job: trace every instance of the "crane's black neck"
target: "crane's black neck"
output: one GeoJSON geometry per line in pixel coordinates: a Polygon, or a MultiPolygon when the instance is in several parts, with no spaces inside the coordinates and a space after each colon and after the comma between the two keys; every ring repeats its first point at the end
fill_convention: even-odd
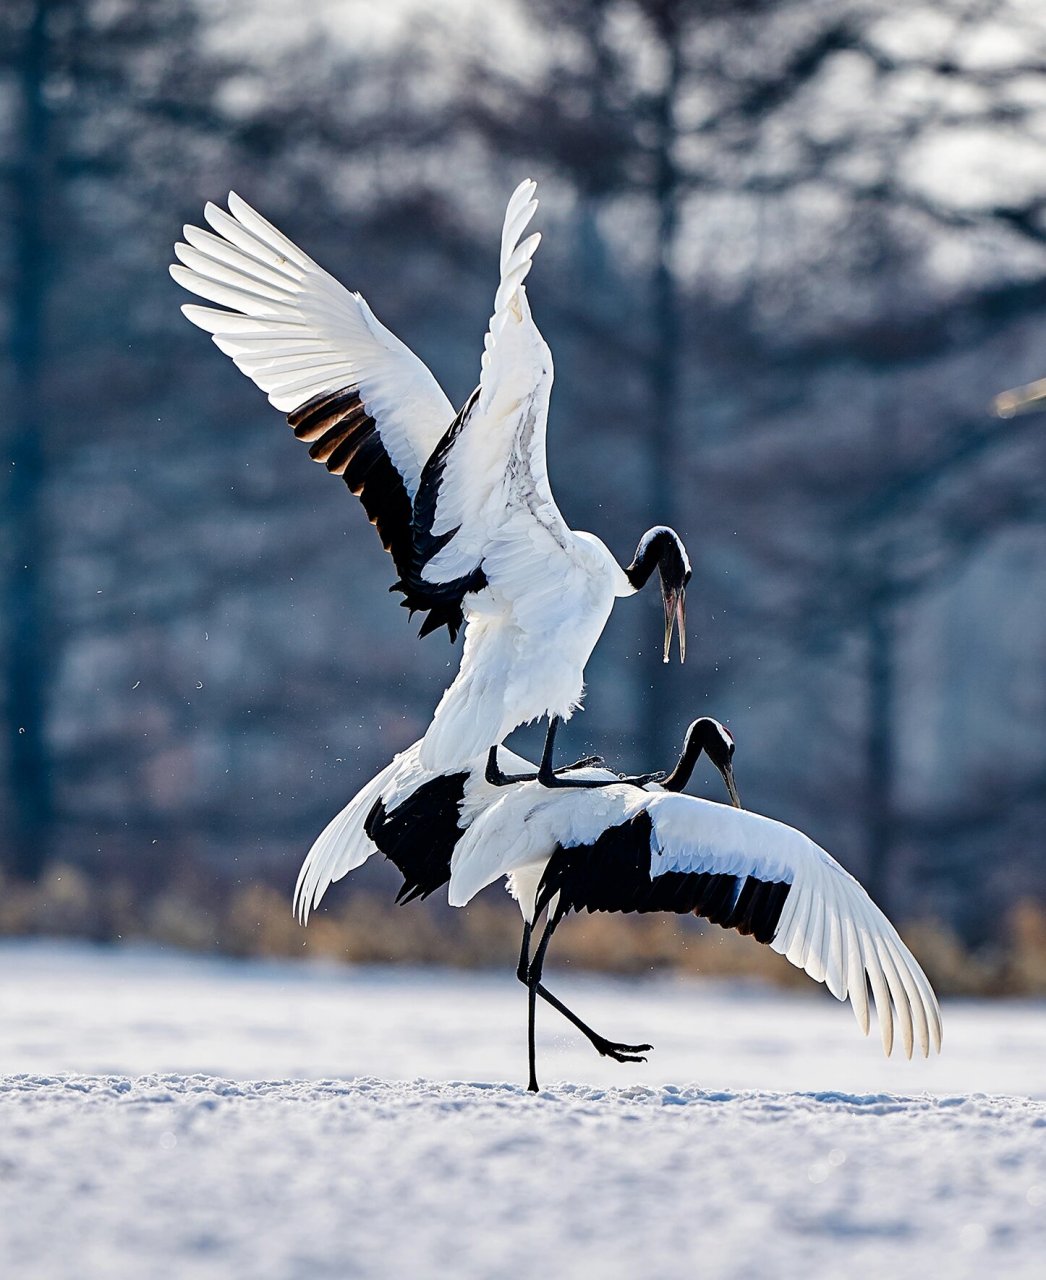
{"type": "Polygon", "coordinates": [[[691,738],[687,740],[675,767],[664,780],[661,784],[664,790],[674,792],[681,792],[689,782],[697,762],[704,748],[704,742],[691,738]]]}
{"type": "Polygon", "coordinates": [[[684,747],[675,767],[661,784],[665,791],[681,792],[689,782],[697,762],[703,751],[707,753],[713,764],[720,770],[729,763],[729,757],[725,757],[722,738],[716,725],[710,720],[702,719],[696,723],[684,743],[684,747]]]}
{"type": "Polygon", "coordinates": [[[646,584],[655,568],[659,568],[664,581],[675,586],[683,586],[690,575],[690,567],[681,541],[675,531],[665,526],[659,526],[646,531],[637,547],[633,560],[623,571],[633,589],[638,591],[646,584]]]}

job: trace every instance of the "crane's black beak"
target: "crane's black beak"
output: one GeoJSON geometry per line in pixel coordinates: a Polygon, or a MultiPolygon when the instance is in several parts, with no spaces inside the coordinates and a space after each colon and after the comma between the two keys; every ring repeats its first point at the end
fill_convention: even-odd
{"type": "Polygon", "coordinates": [[[719,768],[728,790],[732,804],[737,808],[742,808],[742,807],[733,777],[732,767],[730,763],[727,763],[719,768]]]}
{"type": "Polygon", "coordinates": [[[672,635],[676,624],[678,623],[678,642],[680,662],[684,664],[686,651],[685,616],[685,584],[677,588],[669,587],[662,578],[662,590],[665,618],[663,658],[664,663],[669,663],[672,635]]]}

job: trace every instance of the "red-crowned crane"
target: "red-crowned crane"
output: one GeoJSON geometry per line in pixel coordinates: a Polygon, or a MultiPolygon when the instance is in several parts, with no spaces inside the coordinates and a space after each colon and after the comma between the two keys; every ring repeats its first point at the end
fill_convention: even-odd
{"type": "Polygon", "coordinates": [[[501,277],[485,342],[479,385],[457,415],[426,365],[378,321],[360,294],[349,292],[233,192],[226,212],[209,203],[204,212],[212,231],[186,226],[171,273],[178,284],[224,309],[188,304],[182,310],[264,391],[319,461],[357,493],[395,563],[406,608],[427,613],[421,634],[446,626],[452,639],[465,623],[465,643],[459,673],[444,695],[420,747],[420,763],[433,772],[465,767],[487,752],[487,778],[497,785],[508,781],[498,765],[497,746],[517,726],[547,716],[548,730],[537,778],[545,785],[604,786],[605,779],[561,779],[552,764],[556,729],[581,703],[585,665],[608,620],[615,598],[636,593],[658,569],[665,608],[664,661],[678,621],[680,658],[685,656],[685,589],[692,570],[676,532],[660,525],[645,533],[630,564],[622,568],[598,537],[569,529],[553,499],[546,470],[545,430],[553,372],[550,350],[533,321],[524,284],[540,236],[520,240],[537,207],[534,182],[522,182],[508,202],[501,244],[501,277]]]}

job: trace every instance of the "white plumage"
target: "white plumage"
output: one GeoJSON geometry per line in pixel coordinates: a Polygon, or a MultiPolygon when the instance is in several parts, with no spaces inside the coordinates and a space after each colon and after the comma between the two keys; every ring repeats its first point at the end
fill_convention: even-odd
{"type": "MultiPolygon", "coordinates": [[[[621,785],[594,791],[550,792],[529,782],[507,790],[475,820],[458,844],[452,860],[449,902],[461,907],[486,885],[506,875],[526,920],[531,924],[542,905],[538,891],[555,852],[592,846],[609,832],[619,828],[626,848],[630,829],[648,844],[649,864],[642,873],[648,884],[669,872],[738,877],[738,895],[747,880],[790,885],[769,945],[841,999],[849,999],[864,1034],[870,1028],[869,986],[874,1000],[884,1052],[891,1054],[896,1027],[908,1058],[916,1042],[924,1056],[941,1047],[941,1014],[930,984],[900,936],[857,881],[826,852],[801,832],[761,815],[685,795],[621,785]],[[632,821],[645,813],[649,825],[632,821]]],[[[601,872],[594,858],[585,870],[595,880],[601,872]]],[[[558,905],[554,897],[547,906],[553,919],[558,905]]],[[[624,894],[646,887],[622,885],[624,894]]]]}
{"type": "MultiPolygon", "coordinates": [[[[389,814],[394,813],[422,787],[445,774],[424,769],[419,762],[420,740],[395,757],[392,762],[366,783],[328,824],[314,842],[304,860],[297,879],[293,902],[294,913],[303,925],[307,924],[311,911],[320,904],[329,886],[364,864],[379,849],[366,831],[366,823],[379,800],[389,814]]],[[[484,759],[480,758],[467,772],[460,820],[462,830],[503,791],[484,781],[484,759]]],[[[532,763],[506,751],[504,756],[513,769],[523,772],[535,769],[532,763]]],[[[429,834],[419,828],[418,842],[424,844],[429,834]]],[[[450,853],[447,849],[448,870],[450,853]]]]}
{"type": "Polygon", "coordinates": [[[524,182],[513,195],[508,205],[502,240],[500,281],[486,338],[479,392],[448,457],[432,532],[437,536],[457,531],[425,567],[429,581],[454,581],[481,565],[489,588],[465,601],[466,637],[459,675],[445,693],[423,741],[421,759],[426,766],[448,768],[471,759],[521,725],[543,716],[569,718],[582,699],[584,667],[608,620],[615,599],[635,590],[605,545],[593,535],[571,531],[555,504],[546,471],[545,434],[553,374],[552,354],[534,322],[524,285],[540,236],[518,241],[537,208],[533,182],[524,182]]]}
{"type": "Polygon", "coordinates": [[[182,229],[187,242],[174,246],[181,265],[170,267],[172,277],[187,290],[230,310],[187,304],[181,308],[188,320],[211,334],[216,346],[267,394],[274,407],[288,414],[320,394],[358,385],[369,412],[381,423],[382,440],[413,499],[424,465],[454,417],[454,409],[425,364],[377,319],[361,295],[347,290],[236,194],[229,192],[229,214],[210,202],[203,213],[215,233],[188,225],[182,229]]]}
{"type": "Polygon", "coordinates": [[[677,535],[664,528],[649,531],[629,569],[623,569],[598,537],[570,529],[556,506],[546,473],[545,434],[553,372],[552,356],[531,315],[525,284],[541,236],[522,237],[537,207],[534,182],[527,180],[510,197],[502,233],[500,279],[484,345],[479,386],[458,417],[427,367],[376,318],[360,294],[350,293],[238,196],[229,194],[229,214],[209,203],[204,214],[213,231],[187,226],[171,274],[184,288],[228,310],[187,304],[182,310],[289,416],[297,434],[310,443],[312,456],[337,473],[358,493],[396,562],[407,606],[430,612],[424,631],[445,623],[453,636],[463,618],[467,633],[459,673],[444,695],[420,748],[420,764],[433,771],[465,767],[520,725],[546,715],[551,721],[568,718],[582,698],[584,669],[617,597],[632,594],[659,567],[666,601],[666,661],[670,613],[675,609],[682,636],[684,591],[690,565],[677,535]]]}

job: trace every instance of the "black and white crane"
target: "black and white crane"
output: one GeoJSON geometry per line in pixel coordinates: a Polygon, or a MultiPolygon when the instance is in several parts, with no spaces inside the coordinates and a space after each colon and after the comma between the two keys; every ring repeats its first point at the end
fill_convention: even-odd
{"type": "MultiPolygon", "coordinates": [[[[465,767],[486,752],[491,783],[508,782],[498,764],[497,747],[516,726],[547,716],[549,724],[537,777],[546,786],[566,785],[552,765],[556,729],[581,703],[585,665],[609,618],[615,598],[634,594],[658,570],[665,612],[663,657],[667,663],[673,628],[678,622],[680,660],[685,657],[685,590],[692,571],[682,542],[673,530],[659,525],[645,533],[630,564],[622,568],[598,537],[568,527],[552,496],[546,469],[545,430],[553,373],[551,353],[532,318],[524,284],[540,235],[520,240],[537,207],[534,182],[522,182],[508,202],[502,237],[499,284],[485,342],[479,385],[457,415],[426,365],[378,321],[360,294],[349,292],[233,192],[228,212],[208,203],[204,216],[212,230],[186,226],[171,273],[179,285],[224,309],[189,304],[181,309],[264,391],[319,461],[357,493],[396,566],[404,606],[426,614],[421,634],[446,626],[452,640],[465,622],[465,644],[458,675],[443,696],[420,748],[420,762],[432,772],[465,767]]],[[[605,786],[594,778],[577,785],[605,786]]]]}
{"type": "MultiPolygon", "coordinates": [[[[864,1034],[870,1027],[869,991],[874,1002],[884,1053],[891,1054],[897,1030],[908,1058],[917,1042],[924,1057],[941,1046],[942,1026],[938,1002],[919,964],[860,884],[820,847],[798,830],[755,813],[678,793],[678,778],[672,775],[660,788],[644,790],[623,783],[595,791],[548,792],[528,782],[509,789],[475,818],[454,849],[448,895],[451,905],[464,906],[485,886],[505,876],[524,918],[524,932],[518,974],[529,989],[529,1089],[537,1091],[534,1031],[536,995],[543,995],[542,967],[553,932],[568,912],[689,912],[767,944],[843,1000],[848,998],[864,1034]],[[547,922],[532,957],[530,947],[533,926],[543,911],[547,922]]],[[[603,1040],[568,1010],[561,1009],[598,1048],[603,1040]]],[[[633,1046],[634,1057],[650,1046],[633,1046]]]]}

